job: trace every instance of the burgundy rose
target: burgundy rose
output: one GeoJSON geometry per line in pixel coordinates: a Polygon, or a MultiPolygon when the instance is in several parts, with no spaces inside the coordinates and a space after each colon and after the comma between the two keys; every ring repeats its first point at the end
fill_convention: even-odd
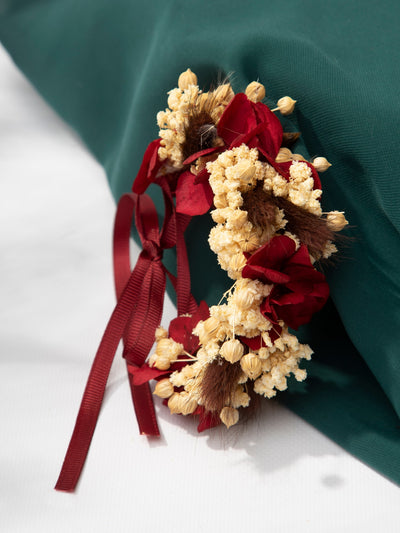
{"type": "Polygon", "coordinates": [[[273,288],[269,296],[264,299],[260,307],[261,313],[273,323],[277,324],[278,320],[282,320],[290,327],[295,329],[311,320],[312,315],[323,307],[329,295],[329,288],[324,275],[316,270],[311,263],[307,247],[303,245],[296,251],[295,241],[287,236],[276,236],[249,257],[242,273],[243,277],[259,280],[266,284],[274,284],[273,288]]]}
{"type": "Polygon", "coordinates": [[[244,93],[238,93],[231,101],[222,115],[218,123],[217,130],[218,136],[222,138],[228,149],[239,146],[244,143],[251,148],[258,148],[264,155],[266,154],[274,160],[281,146],[283,132],[281,124],[279,120],[275,115],[266,105],[261,102],[255,103],[249,100],[244,93]]]}

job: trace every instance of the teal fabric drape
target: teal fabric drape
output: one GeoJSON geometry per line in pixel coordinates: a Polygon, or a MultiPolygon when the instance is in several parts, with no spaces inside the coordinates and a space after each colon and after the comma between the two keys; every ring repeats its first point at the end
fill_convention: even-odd
{"type": "MultiPolygon", "coordinates": [[[[243,90],[248,83],[257,78],[266,85],[268,104],[287,94],[299,101],[294,115],[285,121],[287,128],[303,132],[297,151],[305,155],[325,155],[334,166],[322,176],[324,209],[344,210],[352,226],[346,232],[352,238],[342,249],[340,262],[326,269],[333,301],[301,334],[316,352],[312,362],[308,364],[309,380],[280,394],[280,400],[355,455],[398,483],[400,479],[400,272],[398,145],[400,110],[398,94],[400,71],[398,57],[400,4],[394,0],[374,1],[328,1],[302,0],[241,2],[237,0],[202,1],[180,0],[143,2],[94,0],[53,2],[49,0],[2,1],[0,8],[0,38],[17,64],[60,115],[74,127],[106,171],[115,198],[129,190],[148,142],[157,137],[156,112],[166,107],[166,91],[176,86],[178,74],[190,66],[204,88],[230,72],[235,91],[243,90]]],[[[187,231],[194,295],[215,305],[228,282],[208,247],[207,238],[211,222],[207,214],[193,221],[187,231]]]]}

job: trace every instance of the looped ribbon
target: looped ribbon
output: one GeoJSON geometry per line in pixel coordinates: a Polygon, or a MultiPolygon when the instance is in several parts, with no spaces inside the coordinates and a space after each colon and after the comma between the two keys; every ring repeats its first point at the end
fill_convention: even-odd
{"type": "Polygon", "coordinates": [[[113,252],[114,262],[114,277],[117,302],[104,333],[91,368],[70,442],[55,489],[70,492],[75,489],[84,465],[97,422],[114,356],[121,339],[124,345],[123,356],[126,360],[132,398],[141,435],[159,436],[151,391],[148,383],[134,385],[134,369],[142,366],[154,342],[155,332],[161,321],[167,274],[176,291],[178,314],[195,313],[197,305],[190,291],[190,275],[184,233],[191,217],[176,213],[171,191],[165,178],[160,178],[158,182],[163,191],[165,210],[163,225],[160,232],[156,208],[148,195],[131,193],[124,194],[119,201],[115,220],[113,252]],[[130,236],[133,215],[135,215],[135,223],[143,248],[132,272],[129,258],[130,236]],[[170,273],[162,263],[163,250],[176,246],[177,264],[177,277],[170,273]]]}

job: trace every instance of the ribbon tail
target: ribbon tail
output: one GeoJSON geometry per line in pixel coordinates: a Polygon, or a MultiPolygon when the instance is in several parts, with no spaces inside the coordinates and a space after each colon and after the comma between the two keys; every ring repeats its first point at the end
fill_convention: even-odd
{"type": "Polygon", "coordinates": [[[148,382],[141,385],[135,385],[133,382],[133,376],[128,369],[129,385],[130,383],[131,394],[136,416],[140,434],[147,436],[159,436],[160,434],[157,423],[152,394],[149,383],[148,382]]]}
{"type": "MultiPolygon", "coordinates": [[[[160,261],[152,261],[142,281],[141,289],[137,297],[138,303],[127,326],[127,330],[124,334],[124,341],[125,345],[124,356],[128,364],[134,366],[142,366],[154,342],[156,329],[161,321],[165,290],[166,278],[164,268],[160,261]]],[[[140,433],[150,436],[158,436],[159,434],[151,391],[148,384],[136,386],[128,369],[132,397],[139,427],[140,433]]]]}
{"type": "Polygon", "coordinates": [[[105,331],[91,368],[72,435],[58,480],[55,487],[56,490],[71,492],[75,489],[85,462],[95,429],[102,403],[109,374],[116,350],[124,332],[132,310],[132,303],[135,299],[136,295],[137,276],[134,270],[112,314],[105,331]]]}

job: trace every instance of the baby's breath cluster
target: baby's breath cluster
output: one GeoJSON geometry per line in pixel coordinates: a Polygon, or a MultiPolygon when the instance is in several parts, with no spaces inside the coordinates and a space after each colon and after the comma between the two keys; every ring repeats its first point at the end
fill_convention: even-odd
{"type": "Polygon", "coordinates": [[[309,346],[299,343],[297,337],[288,332],[287,327],[284,327],[280,336],[273,345],[266,348],[260,348],[256,353],[261,363],[261,369],[260,376],[254,383],[254,390],[255,392],[268,398],[275,396],[277,390],[282,391],[287,388],[287,376],[288,378],[292,373],[297,381],[302,381],[306,378],[307,374],[305,370],[298,367],[302,359],[311,360],[312,351],[309,346]]]}
{"type": "Polygon", "coordinates": [[[219,263],[232,279],[239,279],[243,268],[246,262],[243,252],[251,252],[255,250],[271,238],[273,234],[284,227],[286,222],[282,211],[277,210],[276,222],[265,228],[255,227],[248,219],[248,213],[242,209],[243,203],[243,194],[255,188],[258,182],[265,182],[266,170],[272,167],[258,160],[258,152],[256,148],[251,149],[244,144],[239,147],[222,153],[215,161],[207,163],[207,169],[210,173],[209,181],[214,194],[214,209],[211,214],[213,219],[217,224],[210,232],[209,243],[212,250],[217,254],[219,263]]]}
{"type": "MultiPolygon", "coordinates": [[[[277,390],[284,390],[287,385],[287,377],[292,373],[299,382],[306,378],[306,372],[298,367],[301,359],[310,359],[312,353],[309,346],[300,344],[295,336],[289,333],[281,321],[282,334],[273,343],[270,334],[274,326],[260,313],[260,302],[270,293],[271,285],[263,285],[260,281],[240,278],[225,295],[227,303],[210,307],[210,318],[199,322],[192,332],[199,337],[200,347],[195,355],[188,354],[190,364],[172,373],[168,380],[163,380],[156,385],[155,394],[163,398],[169,398],[168,405],[172,413],[191,414],[199,406],[204,405],[205,400],[202,396],[202,384],[207,367],[216,361],[225,361],[231,364],[240,364],[241,371],[233,391],[219,414],[222,422],[229,427],[239,420],[238,408],[249,406],[248,382],[254,382],[254,392],[269,398],[275,396],[277,390]],[[250,350],[240,338],[260,338],[260,348],[250,350]]],[[[162,370],[173,362],[184,353],[181,345],[169,338],[160,337],[149,363],[162,370]]]]}
{"type": "Polygon", "coordinates": [[[196,100],[200,92],[199,87],[195,84],[190,84],[184,89],[176,88],[169,91],[168,104],[169,108],[164,111],[160,111],[157,115],[157,122],[160,129],[159,136],[162,140],[158,153],[160,160],[168,160],[173,170],[178,170],[182,168],[183,158],[181,147],[185,140],[185,130],[188,126],[190,109],[196,100]]]}
{"type": "Polygon", "coordinates": [[[188,71],[182,73],[179,79],[178,88],[172,89],[168,94],[168,108],[164,111],[160,111],[157,115],[157,122],[160,129],[159,136],[162,139],[158,154],[161,161],[167,160],[172,171],[176,171],[181,169],[184,158],[182,151],[182,146],[185,141],[185,132],[189,126],[190,118],[194,109],[198,110],[206,106],[213,124],[217,124],[219,119],[226,107],[233,97],[234,94],[230,84],[219,85],[216,90],[203,93],[198,87],[196,75],[188,69],[188,71]],[[209,105],[212,101],[212,107],[209,105]]]}
{"type": "MultiPolygon", "coordinates": [[[[252,254],[275,237],[284,235],[294,241],[296,252],[303,250],[298,225],[304,224],[303,232],[313,233],[305,224],[323,216],[320,203],[321,189],[315,187],[313,168],[323,172],[331,165],[325,158],[316,158],[313,167],[300,154],[294,154],[284,145],[276,155],[276,168],[264,160],[260,161],[258,149],[243,145],[229,149],[219,137],[213,147],[221,147],[221,153],[207,153],[193,162],[189,170],[196,175],[207,168],[214,206],[211,215],[216,225],[210,230],[209,247],[216,253],[220,265],[235,283],[223,296],[220,303],[211,307],[207,319],[199,321],[191,333],[199,338],[199,344],[194,353],[186,352],[183,345],[169,337],[166,330],[159,328],[156,333],[156,348],[149,361],[149,365],[161,370],[167,370],[178,361],[188,363],[157,383],[154,393],[167,401],[171,412],[185,415],[212,410],[228,428],[239,421],[239,409],[250,405],[250,390],[270,399],[287,388],[287,378],[293,375],[298,382],[306,379],[306,371],[298,366],[302,360],[310,360],[312,353],[310,347],[299,342],[296,336],[291,334],[283,320],[271,321],[260,311],[268,298],[275,298],[274,285],[259,281],[271,279],[264,276],[257,280],[242,276],[243,269],[252,254]],[[216,403],[209,402],[204,390],[218,396],[221,382],[210,379],[210,371],[217,373],[227,392],[216,403]],[[275,169],[284,164],[281,168],[283,176],[275,169]]],[[[206,116],[205,126],[215,127],[234,94],[229,84],[221,85],[214,91],[204,93],[198,88],[196,76],[188,70],[179,76],[178,87],[169,92],[168,109],[157,114],[161,143],[158,154],[166,164],[165,168],[177,171],[183,167],[185,144],[190,137],[188,126],[193,117],[206,116]]],[[[254,81],[246,88],[246,95],[255,110],[265,96],[265,87],[254,81]]],[[[340,231],[347,223],[342,212],[325,213],[327,227],[333,231],[340,231]]],[[[337,250],[328,235],[314,257],[310,256],[311,263],[321,257],[328,257],[337,250]]],[[[278,109],[283,115],[293,111],[295,100],[285,97],[278,101],[278,109]]]]}

